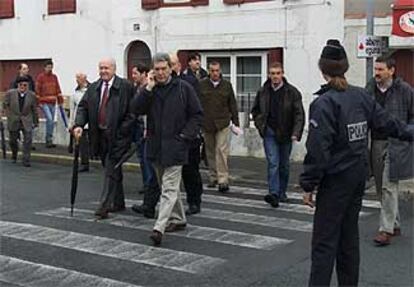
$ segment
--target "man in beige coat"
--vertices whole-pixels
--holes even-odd
[[[29,78],[24,76],[16,78],[17,85],[17,89],[10,90],[6,93],[3,105],[5,113],[7,117],[9,136],[9,142],[12,153],[12,159],[14,163],[17,161],[18,147],[18,142],[20,131],[23,133],[23,165],[26,167],[30,167],[30,156],[32,141],[32,134],[33,128],[38,126],[37,102],[35,94],[29,90]]]

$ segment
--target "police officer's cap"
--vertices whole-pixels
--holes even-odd
[[[349,65],[347,57],[345,50],[338,40],[334,39],[329,39],[326,44],[322,51],[319,62],[319,67],[324,74],[331,76],[343,76],[348,69]]]

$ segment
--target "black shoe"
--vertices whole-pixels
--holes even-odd
[[[89,170],[89,165],[81,165],[78,171],[81,172],[88,172]]]
[[[23,162],[23,166],[26,167],[31,167],[31,166],[30,162]]]
[[[108,209],[108,212],[114,213],[119,212],[126,210],[125,205],[121,205],[123,206],[114,206]]]
[[[104,208],[99,208],[95,211],[95,215],[98,220],[108,219],[106,218],[110,217],[108,215],[108,209]]]
[[[212,181],[214,182],[209,182],[207,185],[208,188],[215,188],[217,185],[217,181]]]
[[[32,151],[35,151],[37,149],[35,148],[37,147],[33,146],[31,148]]]
[[[46,148],[54,148],[57,146],[51,142],[47,142],[46,144]]]
[[[219,184],[218,189],[219,192],[225,193],[229,191],[229,185],[227,184]]]
[[[12,162],[15,163],[17,162],[17,155],[13,154],[12,157]]]
[[[143,214],[144,216],[144,217],[152,219],[155,218],[155,210],[148,209],[146,206],[142,205],[136,205],[136,204],[131,207],[131,208],[133,211],[139,214]]]
[[[265,202],[269,203],[272,207],[277,208],[279,205],[279,201],[278,197],[272,194],[267,194],[264,198]]]
[[[279,201],[280,202],[284,203],[288,203],[289,201],[289,199],[285,193],[284,195],[280,196]]]
[[[185,211],[186,215],[190,215],[200,213],[201,210],[199,205],[192,204],[188,206],[190,207]]]
[[[152,235],[151,233],[150,238],[153,242],[154,247],[155,246],[159,246],[161,245],[162,237],[163,236],[162,233],[156,230],[153,230]]]
[[[139,190],[138,191],[139,194],[144,194],[146,191],[146,189],[144,188]]]

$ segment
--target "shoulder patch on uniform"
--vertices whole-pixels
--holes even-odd
[[[316,120],[312,119],[310,119],[310,125],[315,128],[318,128],[318,122],[317,124]]]
[[[362,140],[367,138],[368,132],[368,128],[367,121],[362,121],[364,122],[361,122],[350,124],[347,125],[348,132],[348,136],[349,142],[352,142]]]

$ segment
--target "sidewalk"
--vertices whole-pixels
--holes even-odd
[[[267,167],[266,160],[262,158],[231,156],[229,160],[230,175],[230,179],[233,184],[255,186],[263,188],[267,188]],[[59,146],[49,149],[45,148],[44,144],[36,143],[32,145],[36,148],[32,152],[32,161],[36,162],[57,164],[66,165],[72,165],[73,158],[73,154],[69,154],[66,146]],[[290,184],[294,185],[298,185],[299,175],[302,169],[302,164],[299,162],[291,162],[291,171]],[[139,170],[139,164],[136,156],[132,156],[123,166],[125,171],[136,172]],[[207,180],[207,176],[208,170],[202,161],[200,167],[203,179]],[[101,164],[100,161],[91,161],[91,166],[100,168]],[[8,159],[10,159],[10,154],[8,150]]]

